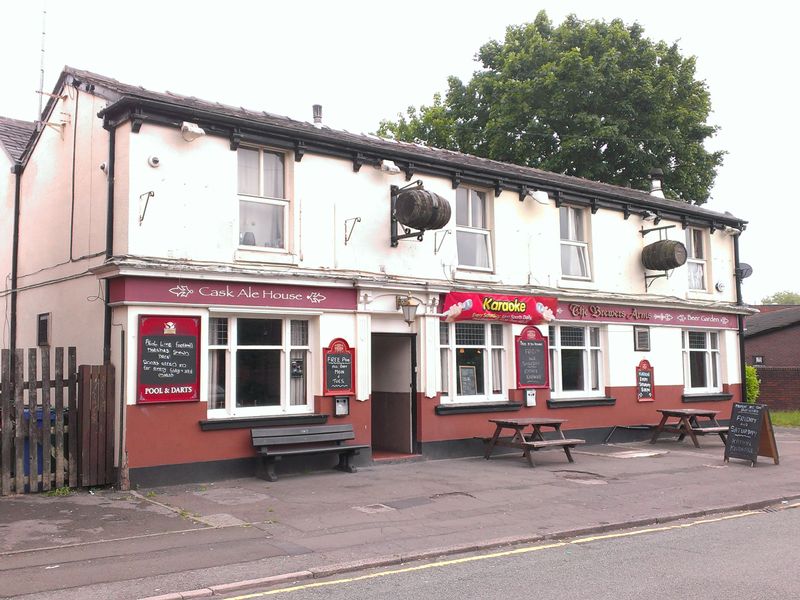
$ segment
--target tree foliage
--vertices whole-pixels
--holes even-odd
[[[664,169],[664,191],[668,196],[699,204],[705,202],[725,152],[708,152],[703,144],[718,128],[706,123],[710,110],[710,97],[705,83],[695,79],[695,57],[682,58],[676,44],[656,43],[645,37],[639,24],[627,26],[621,21],[582,21],[572,15],[555,28],[543,10],[532,23],[507,28],[504,42],[492,41],[482,46],[476,56],[483,67],[467,83],[450,76],[446,96],[436,95],[431,106],[411,107],[395,121],[382,120],[378,135],[454,150],[483,157],[624,186],[649,190],[648,175],[653,168]]]
[[[757,371],[755,367],[751,365],[745,365],[745,374],[746,382],[745,380],[746,402],[749,403],[755,403],[760,395],[760,387],[761,381],[758,377]]]
[[[798,293],[786,290],[786,291],[777,292],[762,299],[762,304],[787,305],[800,305],[800,293]]]

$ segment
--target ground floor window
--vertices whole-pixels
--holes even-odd
[[[441,395],[452,401],[475,402],[482,400],[498,400],[503,398],[504,390],[503,378],[505,326],[501,324],[489,324],[468,322],[452,323],[441,322],[440,328]]]
[[[719,334],[713,331],[694,331],[688,330],[682,332],[682,344],[684,360],[684,378],[686,391],[690,393],[717,392],[721,391]]]
[[[551,392],[553,399],[590,396],[601,396],[605,394],[603,381],[604,363],[604,354],[601,342],[601,328],[596,326],[550,325],[549,330]]]
[[[309,324],[308,320],[258,317],[214,317],[209,320],[209,413],[213,416],[233,415],[278,414],[284,412],[301,412],[309,406],[308,384]]]

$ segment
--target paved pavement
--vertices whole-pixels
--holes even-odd
[[[800,430],[778,429],[776,435],[781,461],[776,467],[770,458],[760,458],[755,469],[743,461],[723,462],[724,446],[719,438],[704,437],[698,450],[690,442],[664,438],[654,445],[643,442],[580,447],[571,465],[560,450],[538,451],[534,470],[518,453],[494,457],[410,462],[362,467],[355,475],[332,471],[283,476],[273,484],[256,478],[120,492],[108,489],[74,492],[66,497],[31,495],[0,498],[0,597],[79,599],[119,599],[203,597],[250,587],[253,580],[321,577],[362,567],[390,564],[484,548],[665,521],[704,514],[765,506],[800,498]]]

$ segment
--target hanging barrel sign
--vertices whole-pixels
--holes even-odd
[[[195,317],[158,316],[139,316],[139,349],[137,403],[160,402],[186,402],[199,400],[199,347],[200,317]]]
[[[687,251],[685,246],[681,242],[673,240],[660,240],[645,247],[642,252],[641,261],[643,266],[649,270],[670,270],[683,265],[687,259]]]
[[[530,388],[549,388],[548,341],[536,327],[529,326],[524,328],[520,335],[515,337],[517,382],[517,388],[521,389]]]
[[[642,402],[649,402],[654,401],[654,371],[648,360],[641,360],[636,369],[636,381],[637,401]]]
[[[396,196],[395,213],[397,221],[409,227],[421,230],[434,230],[444,228],[451,218],[451,208],[449,202],[444,198],[434,193],[427,191],[420,187],[400,191]]]
[[[323,395],[340,395],[355,394],[355,349],[350,347],[343,338],[335,338],[328,347],[323,349]]]

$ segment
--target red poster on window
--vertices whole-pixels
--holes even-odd
[[[139,349],[137,396],[137,403],[166,402],[186,402],[199,400],[199,374],[200,368],[199,353],[200,317],[157,316],[140,316],[138,333]]]

